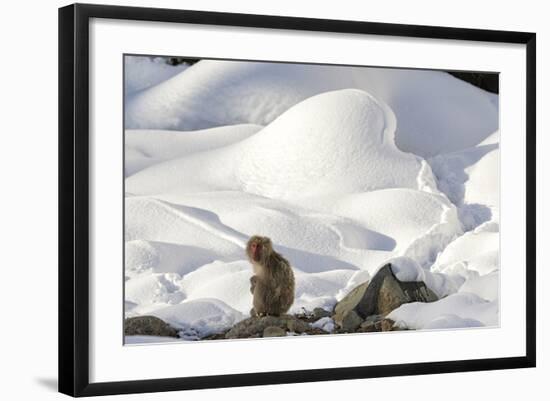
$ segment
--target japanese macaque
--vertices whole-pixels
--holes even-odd
[[[253,308],[251,311],[251,316],[278,316],[287,312],[294,302],[295,281],[292,269],[288,261],[278,253],[273,250],[271,241],[268,237],[252,236],[247,243],[246,252],[249,259],[252,264],[254,274],[250,280],[251,286],[250,290],[253,295]]]

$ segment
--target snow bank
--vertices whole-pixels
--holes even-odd
[[[388,237],[394,240],[397,245],[395,250],[397,254],[408,256],[413,258],[423,265],[431,264],[438,253],[443,250],[445,246],[462,233],[462,228],[454,207],[444,197],[431,193],[406,189],[391,189],[351,195],[344,197],[333,206],[335,213],[354,219],[370,229]]]
[[[268,125],[283,113],[298,103],[317,94],[339,89],[354,88],[364,90],[390,106],[400,123],[396,135],[399,148],[425,157],[441,153],[446,153],[473,146],[481,142],[498,128],[497,107],[493,104],[494,96],[443,72],[431,71],[273,63],[203,60],[184,72],[127,99],[125,122],[127,128],[191,130],[246,123]]]
[[[166,58],[159,57],[125,56],[124,61],[124,81],[125,95],[128,96],[133,94],[138,91],[143,90],[156,85],[180,73],[188,68],[188,65],[182,64],[175,66],[170,65],[166,62]]]
[[[417,188],[416,179],[420,170],[420,158],[399,151],[394,145],[395,117],[388,107],[363,91],[349,89],[325,93],[310,98],[293,107],[259,133],[248,140],[238,167],[237,176],[246,191],[273,198],[288,199],[366,191],[383,188],[406,187]]]
[[[474,319],[466,318],[462,318],[454,314],[446,314],[435,318],[423,327],[425,329],[447,329],[466,328],[470,328],[481,327],[484,325],[482,323]]]
[[[475,271],[482,275],[487,274],[499,269],[500,264],[499,257],[500,236],[498,232],[491,231],[493,226],[487,224],[477,228],[476,230],[468,232],[451,243],[446,248],[438,257],[432,269],[443,273],[451,271],[457,263],[463,264],[468,270]]]
[[[294,268],[299,271],[312,273],[336,269],[351,269],[376,267],[378,263],[388,257],[396,246],[394,239],[368,228],[349,218],[336,215],[327,208],[326,212],[284,201],[236,191],[224,191],[193,193],[181,193],[177,192],[158,196],[172,204],[176,203],[208,210],[216,214],[223,224],[242,234],[243,242],[252,235],[259,233],[270,237],[278,250],[291,260]]]
[[[470,278],[460,287],[459,292],[468,292],[473,293],[488,301],[498,301],[499,297],[500,274],[497,270],[493,272],[482,276],[474,277]]]
[[[459,214],[466,229],[472,229],[486,221],[499,221],[499,165],[500,155],[498,141],[498,131],[479,145],[454,153],[439,155],[429,159],[432,170],[437,178],[439,190],[446,194],[451,201],[459,208]]]
[[[418,188],[417,178],[422,167],[421,158],[402,152],[396,148],[393,139],[395,124],[393,113],[383,104],[365,92],[357,90],[341,90],[312,97],[293,107],[264,129],[247,139],[226,147],[155,165],[127,178],[127,191],[137,194],[159,194],[171,192],[176,188],[184,188],[189,192],[220,190],[237,190],[277,199],[296,199],[397,187]]]
[[[334,323],[333,319],[332,319],[328,317],[324,317],[310,324],[314,328],[318,328],[330,333],[334,331],[335,327],[335,323]]]
[[[298,313],[305,309],[309,311],[319,307],[331,311],[338,300],[337,296],[340,290],[345,287],[351,277],[355,272],[351,270],[333,270],[331,271],[316,273],[300,273],[295,275],[296,282],[295,301],[290,311],[293,313]]]
[[[179,303],[185,299],[185,294],[181,292],[179,284],[180,276],[176,274],[148,274],[133,278],[125,282],[125,299],[136,304],[136,306],[132,308],[132,312],[137,313],[145,313],[165,306]]]
[[[201,299],[188,301],[161,309],[154,312],[151,314],[171,324],[174,327],[181,330],[180,336],[189,340],[196,339],[223,331],[232,326],[239,321],[245,319],[244,315],[230,307],[221,301],[216,299]]]
[[[126,274],[138,274],[150,269],[155,273],[177,273],[181,275],[191,272],[199,267],[218,259],[224,258],[221,254],[218,254],[209,249],[186,245],[166,243],[155,241],[133,240],[125,243],[125,266]]]
[[[149,166],[168,160],[194,153],[219,148],[244,139],[259,131],[263,127],[246,123],[241,125],[230,126],[187,132],[155,130],[125,130],[125,175],[129,176]]]
[[[245,242],[244,236],[220,222],[217,215],[207,210],[172,204],[152,198],[136,197],[126,197],[125,202],[126,221],[125,228],[125,237],[126,241],[138,239],[171,243],[178,243],[210,250],[212,252],[228,256],[237,255],[242,256]]]
[[[252,270],[249,262],[242,260],[230,263],[216,262],[204,265],[186,276],[181,283],[182,291],[186,293],[189,300],[199,300],[205,298],[215,298],[223,302],[232,308],[239,311],[247,316],[252,306],[252,296],[250,292],[250,282],[249,280],[252,275]]]
[[[480,324],[484,326],[494,326],[498,325],[498,301],[489,302],[474,294],[465,292],[450,295],[438,301],[430,303],[421,303],[419,302],[404,304],[387,315],[388,318],[394,320],[398,326],[413,329],[425,329],[459,327],[472,327]]]

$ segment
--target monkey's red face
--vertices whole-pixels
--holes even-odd
[[[262,245],[256,242],[253,242],[251,245],[251,249],[252,259],[255,261],[259,261],[261,257],[262,247]]]

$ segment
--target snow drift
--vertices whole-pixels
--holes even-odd
[[[325,195],[371,191],[375,189],[400,187],[417,188],[417,180],[422,168],[421,158],[399,151],[394,145],[395,117],[388,107],[363,91],[349,89],[317,95],[291,108],[267,127],[247,139],[225,147],[154,165],[135,174],[127,179],[127,191],[136,194],[160,194],[180,188],[195,192],[217,189],[234,190],[280,199],[308,198]]]
[[[498,129],[498,112],[493,95],[442,72],[428,71],[316,65],[203,60],[183,72],[157,85],[151,87],[127,99],[125,122],[127,128],[184,130],[195,130],[227,125],[247,123],[267,125],[296,104],[317,94],[340,89],[353,88],[364,90],[391,107],[399,122],[396,136],[399,148],[425,157],[441,153],[447,153],[476,145]]]

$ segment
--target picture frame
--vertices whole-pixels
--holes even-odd
[[[59,391],[70,396],[87,396],[245,386],[413,375],[535,367],[536,363],[536,255],[536,186],[536,150],[536,37],[533,33],[396,24],[373,22],[333,20],[291,17],[180,10],[81,4],[74,4],[59,9],[59,287]],[[143,379],[96,381],[90,378],[93,348],[91,330],[95,320],[91,317],[95,300],[91,298],[91,261],[95,258],[91,234],[97,214],[91,213],[94,188],[89,178],[95,174],[91,153],[94,149],[90,126],[98,123],[90,117],[90,98],[94,92],[93,87],[102,76],[95,74],[92,79],[90,68],[92,32],[90,27],[93,20],[144,22],[199,25],[206,28],[235,27],[250,29],[277,30],[290,35],[297,32],[328,33],[345,36],[364,37],[411,38],[426,40],[441,40],[449,43],[472,42],[483,44],[512,44],[525,50],[524,66],[525,72],[525,135],[522,139],[525,151],[525,182],[524,205],[525,249],[523,287],[519,289],[524,300],[525,326],[521,328],[524,336],[524,351],[521,355],[463,359],[352,366],[340,366],[316,369],[298,369]],[[106,335],[119,336],[119,327]],[[503,159],[502,164],[514,164],[513,160]],[[113,273],[113,279],[125,279],[119,274]]]

